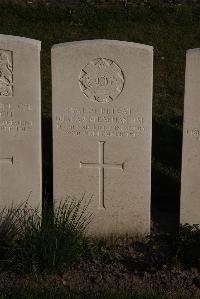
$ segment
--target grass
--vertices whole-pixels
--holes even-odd
[[[55,209],[54,217],[51,215],[42,222],[41,217],[37,210],[32,210],[25,204],[18,207],[2,211],[0,217],[0,298],[72,298],[88,299],[92,298],[113,299],[123,298],[128,299],[139,298],[149,299],[166,298],[162,291],[162,296],[153,288],[155,295],[148,295],[149,290],[145,292],[145,280],[142,288],[139,289],[137,294],[123,293],[124,288],[116,286],[110,292],[102,291],[107,289],[104,279],[115,280],[123,276],[124,270],[130,285],[131,274],[139,273],[139,277],[145,277],[145,273],[162,273],[162,277],[169,283],[169,273],[174,270],[195,268],[195,274],[200,270],[200,230],[197,225],[191,226],[185,225],[176,236],[154,234],[150,237],[142,240],[130,238],[128,244],[126,239],[121,239],[103,240],[90,239],[84,235],[92,215],[87,214],[87,207],[90,202],[83,197],[79,200],[69,197]],[[79,288],[83,287],[83,291],[69,289],[71,278]],[[101,275],[102,292],[98,292],[99,282],[96,286],[95,280]],[[87,289],[88,282],[95,284],[94,292]],[[182,291],[183,283],[180,275],[180,286],[177,286],[177,291]],[[81,281],[79,274],[88,276],[89,280]],[[187,274],[183,273],[183,277],[187,280]],[[194,275],[197,285],[199,280]],[[128,283],[123,280],[122,286]],[[163,273],[163,265],[167,271]],[[133,292],[137,291],[133,284]]]
[[[81,261],[95,261],[102,263],[112,263],[117,260],[116,257],[118,253],[122,258],[118,259],[130,268],[132,267],[137,270],[137,266],[142,269],[154,267],[158,271],[162,269],[163,265],[168,265],[169,270],[178,265],[185,268],[194,267],[200,269],[200,229],[198,225],[191,226],[187,224],[182,227],[177,235],[163,234],[154,233],[151,236],[141,240],[138,238],[112,237],[112,240],[106,239],[93,239],[86,237],[87,227],[93,216],[86,211],[90,201],[83,196],[80,200],[70,197],[66,198],[55,210],[54,216],[50,215],[42,222],[41,214],[35,209],[31,209],[25,204],[15,208],[5,209],[0,213],[0,271],[12,271],[24,275],[30,274],[35,276],[42,275],[63,273],[72,266]],[[133,257],[129,256],[132,249],[135,252]]]
[[[175,127],[180,127],[180,123],[172,117],[181,116],[183,105],[185,55],[186,49],[199,46],[198,38],[200,28],[199,7],[193,7],[188,5],[180,6],[161,5],[141,6],[136,7],[130,6],[126,8],[120,7],[97,7],[93,5],[79,5],[75,6],[61,5],[19,5],[18,4],[0,4],[1,14],[1,33],[19,35],[42,40],[42,68],[43,90],[43,115],[50,117],[51,109],[50,51],[51,46],[56,43],[85,39],[105,38],[110,39],[117,39],[131,41],[153,45],[155,54],[154,77],[154,119],[167,121]]]
[[[6,3],[2,1],[0,7],[1,34],[17,35],[42,40],[41,62],[42,88],[43,144],[45,190],[49,201],[52,197],[52,156],[51,107],[51,65],[50,54],[51,48],[54,44],[76,40],[91,39],[113,39],[137,42],[154,46],[154,85],[153,108],[153,142],[152,153],[153,157],[152,182],[152,217],[154,222],[161,230],[173,232],[177,229],[179,217],[180,179],[184,86],[185,56],[187,48],[200,48],[200,6],[186,4],[177,6],[162,3],[162,1],[148,1],[146,5],[108,6],[98,6],[91,4],[70,5],[42,4],[17,4],[12,1]],[[63,202],[55,214],[55,221],[51,222],[41,223],[41,218],[37,211],[23,210],[23,206],[15,210],[3,211],[0,215],[0,270],[10,269],[22,274],[31,273],[34,277],[46,273],[60,273],[78,261],[84,256],[91,260],[112,261],[116,249],[101,242],[89,244],[85,238],[84,234],[89,218],[79,218],[81,211],[81,207],[70,206]],[[198,227],[191,227],[186,225],[177,237],[169,236],[160,236],[150,240],[144,250],[148,254],[144,260],[144,265],[153,263],[158,269],[165,263],[171,267],[179,265],[186,267],[199,266],[200,233]],[[50,287],[46,288],[27,288],[0,290],[0,298],[88,298],[128,298],[159,298],[154,297],[120,294],[114,294],[84,295],[73,293],[66,294],[66,290],[60,289],[54,289]],[[125,262],[135,268],[135,261],[125,257]],[[134,242],[133,247],[137,249],[141,245]]]
[[[184,84],[185,58],[186,49],[200,47],[199,37],[200,33],[200,9],[198,5],[174,5],[164,4],[160,1],[148,1],[146,5],[97,6],[92,4],[69,5],[43,4],[34,5],[33,3],[25,4],[15,4],[11,1],[7,3],[0,3],[0,9],[1,33],[28,37],[41,40],[42,44],[41,59],[42,83],[43,144],[44,166],[44,171],[47,195],[52,199],[52,159],[51,104],[51,67],[50,54],[51,48],[54,44],[76,40],[91,39],[116,39],[154,45],[154,86],[153,109],[153,140],[152,153],[153,157],[152,182],[152,218],[163,230],[174,231],[178,224],[179,214],[180,180],[182,133]],[[163,221],[167,214],[168,221]]]
[[[55,210],[55,214],[53,220],[51,215],[42,222],[41,215],[36,209],[32,210],[25,204],[20,207],[3,210],[0,216],[1,221],[0,226],[0,254],[1,252],[0,267],[1,271],[5,270],[14,271],[18,273],[36,275],[43,273],[56,273],[63,272],[71,265],[77,262],[81,259],[86,240],[85,235],[85,231],[91,216],[86,214],[86,210],[89,203],[83,196],[80,200],[69,197],[58,206]]]
[[[200,230],[199,225],[195,225],[191,226],[187,224],[185,224],[185,225],[181,227],[179,236],[178,236],[176,244],[177,252],[176,256],[182,263],[186,264],[190,267],[196,267],[200,269]]]

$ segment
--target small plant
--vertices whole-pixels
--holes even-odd
[[[85,200],[84,196],[79,200],[73,197],[68,196],[55,210],[54,218],[52,220],[52,214],[45,218],[43,223],[41,213],[36,209],[29,208],[27,204],[21,206],[15,209],[3,210],[0,215],[0,240],[1,266],[6,265],[14,270],[24,274],[27,273],[33,273],[36,275],[40,273],[47,273],[60,272],[65,270],[72,264],[78,261],[82,255],[84,244],[86,242],[85,231],[91,219],[91,215],[87,215],[86,212],[89,202]]]
[[[176,255],[177,259],[178,260],[187,266],[191,267],[195,267],[199,269],[200,269],[200,229],[198,224],[191,225],[187,224],[186,224],[181,227],[180,232],[176,241],[176,245],[177,251]]]
[[[76,262],[81,258],[82,250],[85,240],[85,230],[90,221],[90,216],[86,214],[86,210],[89,203],[85,201],[84,196],[79,200],[73,197],[68,196],[65,201],[61,202],[59,206],[55,210],[54,220],[52,221],[51,217],[42,224],[41,218],[37,211],[23,211],[25,212],[21,226],[22,231],[21,236],[18,241],[17,255],[16,256],[17,260],[16,262],[24,272],[43,273],[61,272],[65,270],[72,264]]]
[[[91,239],[87,241],[85,248],[85,252],[84,256],[86,259],[93,260],[97,260],[101,262],[112,262],[114,259],[115,253],[114,248],[113,248],[107,244],[104,240],[98,239]]]
[[[20,211],[24,208],[24,204],[20,204],[19,206],[15,207],[8,208],[8,209],[4,208],[0,213],[0,268],[3,269],[8,264],[12,263],[13,259],[13,251],[16,245],[16,241],[20,231],[19,222],[21,215]]]

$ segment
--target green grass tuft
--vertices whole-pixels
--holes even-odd
[[[195,267],[199,269],[200,271],[200,228],[198,224],[190,225],[189,224],[185,224],[180,228],[180,232],[178,236],[176,245],[177,251],[176,255],[179,262],[180,263],[181,263],[188,266],[186,267]]]
[[[21,208],[5,210],[1,213],[0,232],[0,250],[1,254],[0,269],[8,268],[23,274],[29,273],[37,275],[40,273],[50,273],[61,272],[65,270],[71,265],[80,260],[84,250],[83,249],[86,241],[85,232],[91,218],[86,212],[89,201],[85,200],[84,196],[79,200],[69,196],[55,209],[55,215],[53,221],[50,216],[49,219],[42,223],[41,213],[37,210],[30,209],[27,205],[23,205]]]

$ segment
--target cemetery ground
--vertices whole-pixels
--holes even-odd
[[[100,6],[91,4],[71,5],[44,2],[36,5],[33,1],[0,1],[1,34],[17,35],[42,40],[41,64],[42,81],[43,147],[43,161],[45,210],[52,202],[52,155],[50,51],[52,45],[63,42],[87,39],[111,39],[131,41],[154,46],[154,77],[153,122],[152,173],[152,235],[143,240],[134,236],[114,237],[107,240],[91,240],[86,237],[88,216],[87,209],[80,219],[81,207],[70,205],[70,200],[58,209],[53,223],[47,219],[41,224],[41,219],[36,211],[27,211],[25,206],[7,213],[1,212],[0,223],[0,298],[141,298],[200,298],[200,232],[197,226],[185,226],[179,231],[178,227],[179,219],[180,178],[184,87],[185,57],[186,49],[199,48],[200,24],[200,8],[197,3],[189,4],[180,1],[179,5],[163,4],[158,1],[147,1],[136,5]],[[86,194],[83,200],[89,200]],[[67,195],[69,200],[72,195]]]

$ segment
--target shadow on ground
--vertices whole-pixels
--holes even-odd
[[[176,232],[179,226],[180,202],[180,179],[181,161],[182,139],[182,130],[160,122],[154,121],[153,126],[152,154],[153,158],[152,169],[152,185],[151,204],[151,208],[153,227],[160,231],[167,232]],[[175,121],[181,124],[182,120],[181,118]]]

